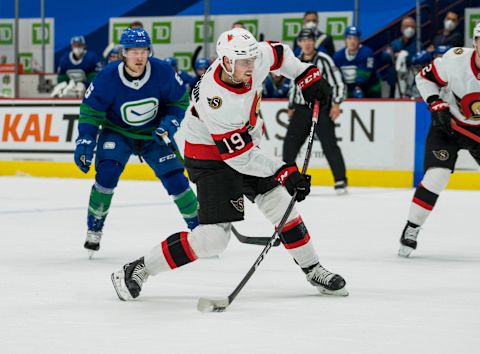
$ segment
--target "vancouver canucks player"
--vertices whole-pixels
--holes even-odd
[[[151,40],[146,30],[139,28],[128,28],[122,34],[120,42],[122,60],[110,63],[99,74],[87,90],[81,107],[74,159],[79,168],[86,174],[92,162],[95,148],[97,146],[95,164],[96,173],[95,182],[91,190],[88,211],[88,231],[84,247],[92,254],[99,249],[104,222],[109,210],[114,191],[130,155],[137,155],[151,167],[175,203],[190,229],[195,228],[198,224],[197,212],[198,204],[194,192],[190,189],[188,179],[183,175],[184,167],[172,151],[161,138],[166,135],[172,138],[178,128],[188,104],[188,97],[180,79],[167,63],[151,56]]]

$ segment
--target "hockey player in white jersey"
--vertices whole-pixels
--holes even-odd
[[[287,164],[271,156],[258,147],[263,133],[263,121],[258,115],[263,81],[270,72],[293,79],[302,90],[307,102],[319,101],[325,105],[330,99],[330,87],[322,77],[317,67],[299,61],[287,46],[277,42],[257,42],[251,33],[244,29],[235,28],[222,33],[217,42],[218,59],[211,65],[192,92],[191,102],[185,118],[185,163],[191,180],[196,184],[199,203],[199,226],[190,232],[178,232],[168,237],[143,257],[125,266],[111,276],[116,292],[121,300],[130,300],[138,296],[147,277],[188,264],[200,258],[207,258],[221,253],[229,243],[231,222],[244,220],[244,196],[255,202],[261,211],[273,225],[278,225],[289,204],[291,195],[297,192],[297,201],[302,201],[310,193],[310,180],[308,176],[300,174],[295,164]],[[330,272],[320,264],[308,231],[297,210],[293,209],[281,233],[282,243],[305,273],[308,281],[322,293],[346,296],[345,281],[340,275]]]
[[[416,76],[416,83],[422,97],[428,104],[431,112],[432,122],[425,145],[425,174],[423,179],[417,187],[411,205],[406,226],[401,234],[399,256],[408,257],[417,245],[417,239],[420,228],[424,223],[432,210],[440,193],[447,185],[451,174],[454,170],[459,149],[467,149],[480,165],[480,23],[474,27],[473,38],[473,48],[452,48],[441,58],[436,59]]]

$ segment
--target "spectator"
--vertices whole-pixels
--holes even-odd
[[[369,47],[360,44],[361,31],[355,26],[351,26],[346,28],[345,39],[346,47],[336,52],[333,59],[337,67],[341,70],[344,83],[347,84],[348,97],[359,98],[377,98],[381,97],[381,89],[380,84],[376,70],[373,52]]]
[[[299,58],[302,62],[311,63],[317,67],[322,75],[332,88],[331,101],[326,104],[321,108],[315,133],[319,139],[324,153],[332,172],[335,183],[334,189],[338,195],[346,194],[347,188],[346,168],[342,153],[337,143],[337,139],[335,133],[335,121],[339,116],[341,112],[340,105],[345,97],[345,86],[341,78],[341,74],[331,58],[326,54],[321,52],[317,52],[315,48],[315,36],[313,31],[309,29],[303,29],[299,35],[299,42],[302,52]],[[289,97],[289,107],[288,114],[290,122],[287,131],[283,146],[283,161],[290,163],[294,163],[301,147],[304,143],[309,133],[311,124],[311,110],[305,101],[301,91],[297,85],[292,85]]]
[[[51,94],[52,97],[82,97],[87,86],[93,81],[97,74],[102,68],[102,63],[98,57],[92,52],[87,51],[85,38],[82,36],[75,36],[71,38],[71,51],[63,56],[60,60],[57,70],[58,76],[58,82]]]
[[[270,72],[263,84],[263,88],[262,97],[267,98],[287,98],[290,85],[290,80],[280,75],[277,75],[271,72]]]
[[[395,87],[402,88],[404,89],[399,89],[398,95],[401,97],[406,90],[406,82],[414,82],[413,77],[410,77],[410,73],[411,59],[417,54],[416,45],[416,35],[415,30],[416,26],[416,22],[412,17],[408,16],[402,19],[401,24],[401,30],[402,36],[393,41],[387,48],[380,58],[381,66],[389,66],[383,71],[382,80],[386,81],[390,87],[390,92],[387,96],[391,98],[395,97]]]
[[[437,47],[441,45],[446,45],[452,47],[464,47],[464,42],[463,35],[459,32],[454,30],[457,28],[459,21],[459,15],[453,11],[449,11],[446,15],[444,21],[444,28],[442,32],[434,37],[432,44],[429,48],[429,51],[433,51]]]
[[[315,37],[315,46],[316,50],[326,53],[330,56],[333,56],[335,52],[335,46],[334,48],[333,38],[329,35],[320,31],[318,28],[318,13],[314,11],[307,11],[304,15],[303,20],[304,22],[303,27],[313,30]],[[293,50],[295,55],[297,56],[300,54],[301,50],[298,43],[298,35],[293,44]]]

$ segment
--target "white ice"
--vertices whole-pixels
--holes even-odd
[[[226,312],[202,314],[196,310],[197,299],[202,296],[224,297],[233,290],[261,251],[261,247],[241,244],[232,236],[228,249],[217,259],[202,260],[177,270],[149,278],[138,301],[119,302],[110,281],[110,274],[125,263],[143,255],[164,238],[184,227],[183,222],[159,182],[120,181],[105,228],[100,253],[90,262],[83,247],[86,230],[86,212],[91,180],[69,180],[20,177],[1,177],[0,183],[0,353],[176,353],[200,354],[229,353],[356,353],[480,353],[480,246],[479,219],[480,191],[445,191],[440,197],[436,208],[419,235],[419,247],[408,260],[397,257],[398,239],[406,218],[413,189],[351,188],[348,196],[336,197],[331,188],[315,187],[309,199],[298,205],[324,266],[346,277],[350,296],[346,298],[321,296],[307,283],[303,274],[283,248],[272,249],[244,289]],[[252,235],[271,235],[272,229],[253,205],[247,205],[247,221],[236,224],[241,232]]]

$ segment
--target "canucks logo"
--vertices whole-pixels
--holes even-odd
[[[216,96],[215,96],[211,98],[207,98],[209,106],[213,109],[217,109],[221,107],[222,103],[222,99],[220,97]]]
[[[158,99],[154,97],[149,97],[149,98],[136,101],[130,101],[123,104],[120,109],[123,121],[127,124],[133,126],[141,126],[151,121],[156,117],[158,110]]]

